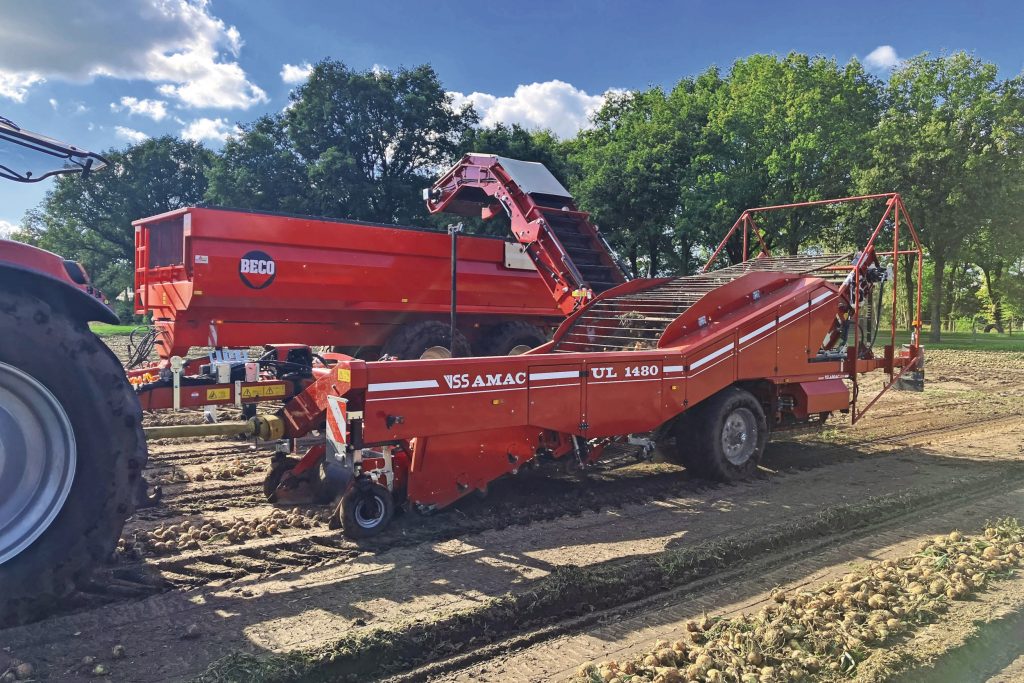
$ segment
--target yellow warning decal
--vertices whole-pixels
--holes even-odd
[[[285,394],[285,385],[279,383],[278,385],[260,386],[251,386],[243,387],[241,391],[243,399],[252,398],[283,397]]]
[[[217,388],[215,389],[208,389],[206,393],[206,400],[211,401],[228,400],[231,396],[231,388]]]
[[[345,382],[351,382],[351,372],[349,368],[338,368],[337,373],[337,377],[338,381]]]

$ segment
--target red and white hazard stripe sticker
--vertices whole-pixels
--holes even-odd
[[[347,423],[346,416],[347,412],[346,400],[340,397],[328,395],[327,425],[329,438],[337,444],[347,444]]]

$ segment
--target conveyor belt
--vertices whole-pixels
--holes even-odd
[[[679,277],[649,289],[595,302],[578,318],[553,348],[553,352],[588,352],[640,350],[653,348],[668,325],[709,292],[750,272],[763,271],[779,272],[797,275],[814,275],[837,283],[842,281],[848,271],[845,266],[852,261],[853,253],[804,256],[787,256],[754,259],[703,274]]]

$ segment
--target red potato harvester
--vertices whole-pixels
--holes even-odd
[[[278,414],[254,417],[241,431],[273,439],[294,439],[320,429],[326,438],[299,457],[280,457],[269,481],[272,498],[320,475],[322,462],[340,476],[343,491],[335,519],[350,536],[365,536],[383,530],[398,504],[425,511],[441,508],[503,476],[547,460],[592,464],[610,444],[641,434],[647,445],[702,476],[720,480],[738,480],[756,471],[770,431],[827,418],[833,411],[849,412],[854,423],[892,385],[923,389],[923,352],[919,345],[922,251],[909,215],[897,193],[751,209],[742,214],[700,275],[613,283],[600,236],[582,229],[570,196],[549,185],[539,198],[522,188],[500,158],[469,154],[427,194],[431,210],[478,211],[485,217],[504,211],[511,219],[512,234],[525,246],[558,305],[568,313],[552,340],[520,356],[370,361],[329,353],[313,363],[308,379],[287,389],[292,397]],[[858,253],[771,257],[755,219],[760,213],[826,204],[872,200],[885,203],[885,212],[864,248]],[[897,349],[894,316],[884,325],[880,314],[885,282],[895,282],[900,255],[917,256],[918,301],[910,345]],[[859,376],[875,369],[889,375],[882,390],[864,405],[859,398]],[[742,262],[724,268],[708,270],[726,244],[742,234]],[[877,355],[872,344],[884,326],[888,342]],[[589,271],[573,266],[575,254],[594,260]],[[882,232],[892,234],[892,250],[879,247]],[[748,249],[754,239],[761,249],[750,259]]]

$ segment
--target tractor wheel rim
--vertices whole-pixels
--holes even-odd
[[[725,457],[732,465],[741,466],[748,462],[755,451],[757,440],[757,425],[753,414],[748,408],[740,407],[730,412],[724,421],[721,438],[722,447]]]
[[[33,377],[13,366],[0,362],[0,565],[22,553],[50,526],[65,503],[75,475],[77,450],[74,434],[69,418],[56,397],[42,384]]]
[[[360,499],[355,509],[354,515],[356,523],[361,527],[365,529],[373,528],[379,525],[383,519],[385,507],[383,503],[378,496],[372,495]]]

